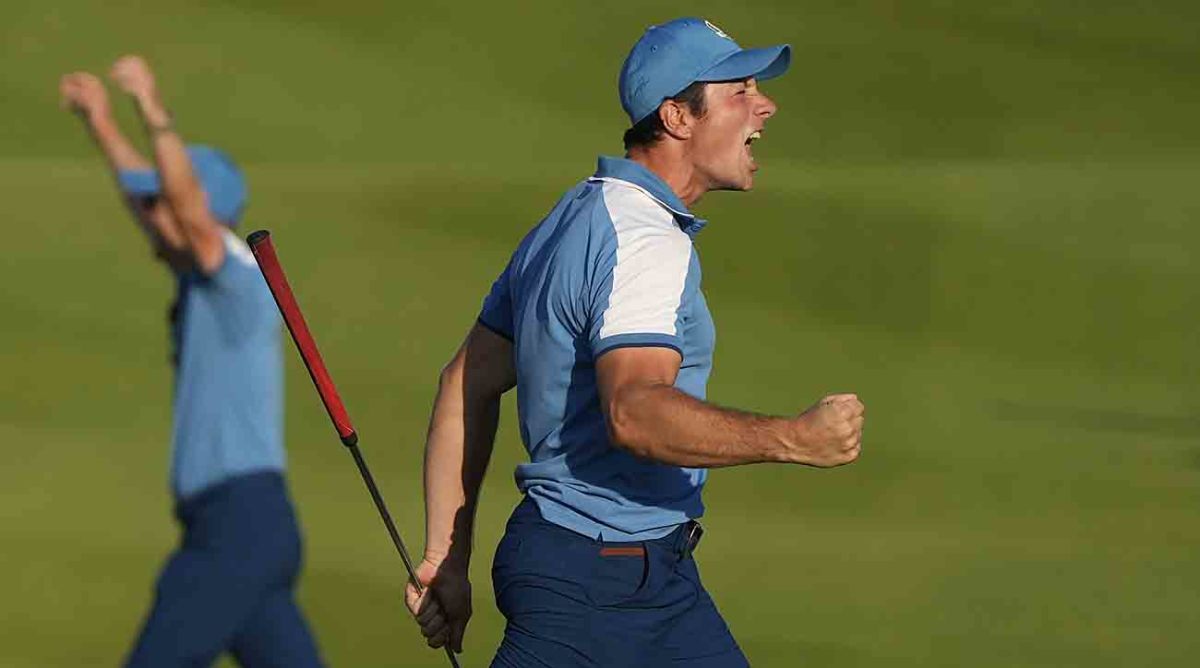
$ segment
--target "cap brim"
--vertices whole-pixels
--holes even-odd
[[[739,80],[753,77],[760,80],[765,80],[780,76],[786,72],[790,64],[790,45],[784,45],[742,50],[733,54],[697,77],[697,81],[710,82]]]
[[[121,170],[118,175],[118,179],[120,186],[124,192],[132,196],[141,197],[158,196],[161,192],[161,185],[157,172],[153,170]]]

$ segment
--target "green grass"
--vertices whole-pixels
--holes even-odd
[[[755,666],[1079,666],[1182,665],[1200,650],[1195,592],[1200,584],[1200,407],[1195,398],[1200,269],[1193,260],[1200,206],[1200,89],[1194,86],[1199,10],[1184,1],[1135,8],[1123,3],[751,2],[736,7],[704,1],[694,7],[747,45],[789,40],[797,50],[793,72],[766,87],[782,106],[756,151],[763,168],[754,194],[712,194],[697,209],[713,223],[698,239],[719,340],[710,397],[724,404],[788,414],[829,391],[860,391],[870,408],[865,455],[854,466],[829,472],[765,466],[714,472],[700,563],[710,588]],[[49,6],[12,2],[0,9],[0,86],[9,122],[0,125],[0,194],[6,213],[0,280],[0,437],[8,452],[0,471],[0,666],[70,666],[118,663],[143,616],[157,569],[175,540],[166,487],[169,380],[165,311],[171,287],[123,216],[102,166],[71,116],[55,111],[56,76],[74,68],[101,70],[124,51],[147,52],[187,136],[225,146],[245,164],[253,191],[247,226],[270,228],[404,534],[420,549],[419,470],[424,426],[436,379],[515,243],[564,189],[591,172],[595,153],[617,151],[623,124],[613,88],[620,59],[645,22],[671,16],[674,4],[529,3],[417,8],[360,2],[155,3],[152,9],[70,1]],[[292,489],[307,535],[307,565],[300,594],[331,665],[443,665],[441,655],[424,649],[400,602],[401,567],[294,354],[289,356],[287,427]],[[477,600],[464,665],[485,665],[502,629],[490,597],[489,560],[515,496],[510,470],[524,456],[508,404],[483,498],[474,572]]]

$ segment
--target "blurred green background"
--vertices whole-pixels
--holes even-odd
[[[799,1],[587,3],[187,2],[63,2],[7,2],[0,9],[0,198],[5,216],[0,283],[0,440],[0,666],[117,665],[146,611],[155,574],[176,539],[166,487],[170,384],[165,316],[172,286],[125,217],[98,156],[74,117],[57,109],[57,77],[76,68],[101,72],[126,51],[148,55],[185,137],[221,145],[244,162],[253,192],[245,230],[269,227],[405,536],[421,549],[419,474],[424,428],[437,377],[513,247],[563,190],[592,172],[596,153],[618,153],[625,123],[615,96],[615,72],[644,25],[683,13],[707,16],[746,46],[788,41],[795,47],[793,71],[764,86],[782,108],[754,149],[762,167],[754,194],[711,194],[696,209],[713,223],[698,239],[720,340],[709,395],[719,403],[777,413],[795,412],[828,391],[859,391],[870,409],[863,459],[833,472],[766,466],[716,471],[707,493],[709,531],[698,557],[711,591],[755,666],[1180,666],[1200,654],[1200,403],[1196,400],[1200,217],[1200,45],[1196,2],[1073,2]],[[287,424],[292,488],[307,534],[307,567],[299,593],[333,666],[443,666],[444,657],[423,647],[401,604],[402,568],[290,345]],[[503,626],[490,596],[490,557],[516,495],[510,471],[524,457],[509,400],[484,494],[473,569],[477,598],[463,666],[486,666]],[[133,132],[129,105],[115,102]]]

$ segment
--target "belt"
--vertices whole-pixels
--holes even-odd
[[[699,522],[691,520],[681,525],[666,537],[645,543],[613,543],[605,544],[601,542],[600,555],[604,557],[629,556],[642,556],[646,554],[647,545],[652,543],[664,548],[675,556],[678,561],[691,557],[698,546],[704,531]]]

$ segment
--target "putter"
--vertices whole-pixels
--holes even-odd
[[[312,380],[344,446],[348,448],[407,571],[409,580],[421,595],[425,590],[418,580],[410,557],[366,463],[358,447],[358,437],[331,377],[327,370],[277,257],[269,231],[261,230],[249,234],[247,240]],[[456,656],[447,642],[444,649],[452,667],[459,668]]]

